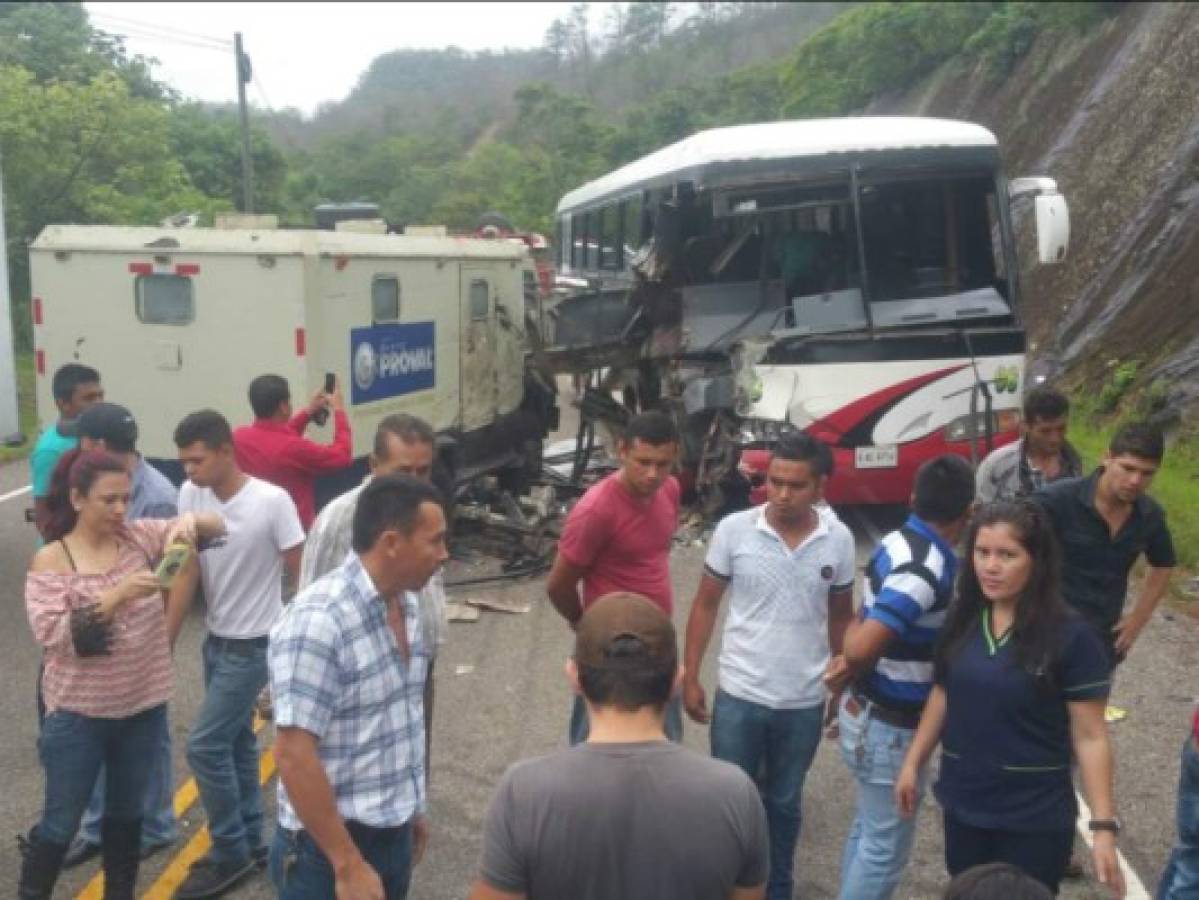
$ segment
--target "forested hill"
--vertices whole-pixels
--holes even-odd
[[[539,48],[533,50],[468,53],[453,47],[442,50],[397,50],[378,56],[367,66],[354,90],[344,100],[323,104],[314,118],[298,127],[294,114],[285,136],[306,147],[332,134],[363,131],[379,134],[435,132],[473,138],[514,115],[516,89],[525,84],[545,80],[564,92],[579,94],[604,111],[617,111],[663,91],[706,80],[753,63],[775,60],[789,52],[808,35],[848,8],[847,4],[831,3],[708,2],[704,3],[628,3],[612,5],[602,22],[589,22],[584,3],[549,27]]]

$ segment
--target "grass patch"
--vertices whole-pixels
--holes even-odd
[[[8,447],[0,446],[0,462],[6,462],[27,457],[37,436],[37,418],[35,402],[35,381],[34,358],[32,353],[21,353],[16,356],[15,362],[18,393],[18,408],[21,431],[25,437],[25,443],[16,447]]]
[[[1176,433],[1168,445],[1163,465],[1155,477],[1150,492],[1166,511],[1174,545],[1181,565],[1193,571],[1199,561],[1199,434],[1191,430]],[[1082,457],[1088,469],[1100,461],[1120,420],[1099,415],[1091,398],[1072,398],[1073,412],[1070,419],[1069,438]]]

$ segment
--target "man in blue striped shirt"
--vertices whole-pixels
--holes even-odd
[[[446,521],[437,489],[411,476],[393,475],[375,478],[361,492],[352,525],[352,549],[342,566],[312,584],[291,603],[271,634],[269,663],[277,729],[275,752],[279,773],[278,825],[270,857],[271,874],[280,898],[376,897],[397,900],[407,895],[411,866],[420,860],[427,837],[423,700],[430,648],[424,638],[417,594],[446,559]]]
[[[868,563],[864,585],[861,614],[845,636],[843,658],[832,661],[827,678],[831,686],[851,680],[838,716],[842,754],[858,784],[855,815],[842,856],[841,900],[886,900],[892,896],[908,858],[914,835],[915,818],[905,819],[898,814],[893,793],[901,762],[912,739],[933,680],[933,647],[953,593],[957,564],[954,547],[967,526],[973,504],[974,478],[970,465],[959,456],[945,455],[926,462],[916,475],[911,515],[901,528],[885,536]]]

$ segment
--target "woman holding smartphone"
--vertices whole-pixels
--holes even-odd
[[[185,515],[173,520],[124,521],[131,481],[123,460],[105,452],[75,450],[63,455],[54,472],[47,500],[46,544],[35,555],[26,579],[26,610],[35,637],[45,650],[43,689],[47,711],[39,739],[39,755],[46,773],[45,808],[24,852],[18,890],[21,899],[50,898],[67,847],[78,826],[103,763],[107,779],[101,839],[106,898],[133,898],[140,854],[141,813],[149,768],[145,762],[152,754],[173,684],[162,586],[154,571],[169,544],[219,536],[225,528],[217,515]]]
[[[1071,775],[1071,752],[1077,760],[1092,813],[1096,875],[1117,897],[1125,894],[1115,846],[1120,827],[1113,801],[1111,751],[1103,715],[1110,684],[1109,662],[1098,634],[1064,605],[1059,586],[1059,550],[1046,514],[1031,501],[989,503],[979,510],[969,533],[966,563],[934,659],[934,686],[896,784],[896,801],[902,815],[914,815],[919,774],[939,742],[942,747],[940,777],[933,790],[944,812],[946,866],[951,876],[983,863],[1006,862],[1018,866],[1056,894],[1072,844],[1077,808]]]

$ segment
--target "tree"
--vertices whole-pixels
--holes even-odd
[[[170,135],[172,151],[182,164],[193,186],[209,197],[225,201],[238,209],[245,209],[241,165],[241,129],[236,113],[230,108],[212,109],[197,103],[188,103],[176,107],[170,114]],[[281,212],[283,205],[283,189],[287,166],[283,155],[262,128],[251,127],[251,149],[257,206],[267,212]]]
[[[173,92],[152,78],[149,65],[152,61],[140,56],[128,56],[122,38],[93,29],[80,3],[27,2],[23,3],[0,3],[0,65],[14,65],[26,69],[41,84],[52,80],[85,83],[103,73],[114,72],[125,82],[132,96],[160,100],[174,97]]]

